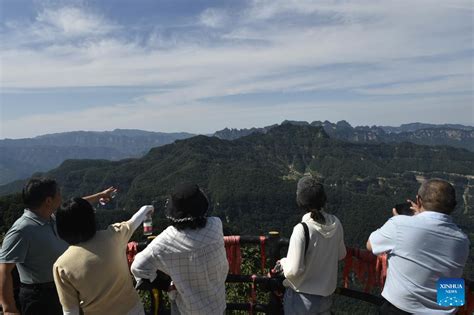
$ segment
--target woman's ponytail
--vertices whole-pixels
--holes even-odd
[[[321,212],[320,210],[312,210],[310,211],[311,215],[310,215],[313,220],[320,224],[325,224],[326,222],[326,220],[324,216]]]
[[[296,200],[299,207],[311,213],[311,218],[315,221],[321,224],[325,224],[326,220],[324,216],[321,212],[322,208],[325,206],[327,198],[324,189],[323,185],[310,176],[305,176],[299,180],[297,186],[297,196]]]

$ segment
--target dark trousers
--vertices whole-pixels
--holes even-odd
[[[384,299],[384,303],[380,306],[379,311],[379,315],[411,315],[411,313],[406,312],[397,308],[396,306],[392,305],[389,301],[385,300]]]
[[[21,287],[20,290],[19,296],[21,311],[21,315],[61,315],[63,314],[61,305],[57,293],[56,288]]]

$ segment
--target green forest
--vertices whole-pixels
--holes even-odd
[[[263,234],[276,229],[285,237],[289,237],[292,229],[300,220],[303,213],[297,208],[295,200],[296,182],[304,174],[311,174],[325,185],[328,196],[327,211],[339,217],[344,227],[346,245],[356,247],[364,247],[369,234],[380,226],[390,217],[393,205],[414,197],[422,180],[435,177],[447,179],[456,187],[458,207],[454,215],[456,221],[474,242],[474,203],[473,199],[474,153],[467,150],[444,146],[423,146],[410,143],[376,144],[356,144],[330,138],[321,127],[283,124],[264,133],[257,133],[231,141],[219,139],[215,137],[198,136],[153,149],[142,158],[117,161],[93,160],[66,160],[60,167],[40,175],[52,177],[60,183],[63,198],[87,195],[112,185],[120,189],[117,197],[106,207],[97,207],[99,226],[104,227],[112,222],[126,219],[143,204],[156,203],[155,227],[158,231],[166,226],[162,211],[167,196],[174,185],[182,181],[190,181],[199,184],[209,196],[211,204],[209,214],[220,217],[224,223],[226,234]],[[2,193],[10,192],[0,198],[0,230],[3,234],[21,214],[23,207],[18,190],[22,183],[18,182],[1,188]],[[472,254],[465,273],[468,278],[474,278],[474,263]]]

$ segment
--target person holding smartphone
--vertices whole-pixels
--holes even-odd
[[[380,228],[371,234],[367,243],[367,249],[371,251],[376,255],[386,252],[388,256],[388,272],[382,295],[385,300],[378,314],[453,314],[457,311],[455,307],[444,307],[437,304],[437,281],[441,278],[458,278],[462,276],[469,252],[469,241],[467,236],[453,221],[451,214],[454,210],[456,205],[455,189],[449,182],[439,179],[431,179],[424,182],[420,187],[415,201],[408,200],[414,215],[399,215],[398,210],[394,207],[392,217]]]
[[[417,213],[412,209],[412,205],[411,203],[407,201],[407,202],[396,204],[392,210],[393,215],[406,215],[411,216]]]

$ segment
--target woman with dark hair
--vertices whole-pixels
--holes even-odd
[[[138,295],[133,286],[126,258],[126,246],[133,233],[144,220],[146,216],[154,211],[153,206],[143,206],[126,222],[112,224],[106,230],[96,231],[95,211],[89,202],[81,198],[74,198],[63,204],[56,214],[58,235],[70,245],[63,255],[58,258],[53,267],[54,278],[64,315],[79,315],[81,308],[84,315],[102,314],[127,315],[143,315],[144,311]]]
[[[0,252],[0,303],[5,314],[15,314],[30,315],[44,314],[51,315],[59,315],[63,314],[53,277],[52,266],[57,259],[68,248],[68,244],[58,236],[55,213],[61,204],[61,196],[60,185],[54,180],[50,178],[31,178],[25,185],[22,192],[23,203],[27,206],[22,215],[8,231],[4,238]],[[96,203],[101,199],[109,200],[116,188],[110,187],[102,191],[82,198],[92,203]],[[21,282],[18,296],[20,307],[19,312],[15,301],[13,287],[12,271],[16,266]]]
[[[286,278],[283,285],[287,286],[284,298],[284,308],[285,314],[297,315],[310,314],[329,314],[332,303],[332,295],[336,288],[338,261],[344,258],[346,254],[343,235],[343,228],[338,218],[323,211],[327,198],[323,186],[310,176],[305,176],[298,181],[297,188],[297,205],[306,212],[301,222],[294,227],[290,240],[287,257],[281,259],[277,268],[283,271]]]
[[[148,247],[136,256],[131,268],[132,273],[138,280],[143,279],[154,280],[159,270],[170,276],[176,290],[170,293],[172,314],[191,314],[196,315],[223,314],[226,308],[225,291],[225,281],[228,271],[228,264],[224,247],[222,223],[218,217],[207,217],[208,201],[205,195],[197,185],[187,183],[176,186],[168,201],[166,208],[166,216],[170,222],[170,226],[154,239]]]

